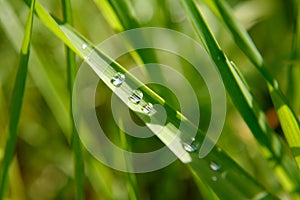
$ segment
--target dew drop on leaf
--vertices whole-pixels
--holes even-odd
[[[125,75],[119,72],[117,73],[112,77],[111,82],[115,87],[120,87],[125,80]]]
[[[83,48],[81,49],[86,49],[87,48],[87,44],[83,43],[81,47]]]
[[[214,171],[219,171],[221,168],[221,166],[216,163],[212,161],[211,163],[210,161],[210,168]]]
[[[199,143],[193,138],[191,143],[185,142],[183,143],[183,147],[186,151],[191,153],[192,152],[196,152],[194,151],[198,150],[199,146]]]
[[[151,113],[153,109],[153,105],[150,103],[148,103],[142,107],[142,111],[146,114],[150,114]]]
[[[130,94],[129,99],[132,103],[136,104],[139,104],[143,97],[143,93],[139,90],[133,90],[131,96]]]

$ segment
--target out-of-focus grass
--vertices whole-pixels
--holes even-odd
[[[67,70],[67,74],[69,94],[69,111],[71,123],[71,144],[73,152],[74,173],[76,186],[76,199],[81,200],[85,199],[84,194],[85,172],[84,166],[84,162],[82,150],[82,146],[75,126],[72,111],[72,101],[73,87],[76,76],[76,55],[71,49],[66,46],[66,50]],[[71,4],[70,0],[62,0],[64,21],[66,23],[73,25],[73,20]]]
[[[23,41],[20,52],[20,59],[17,74],[14,82],[14,86],[11,101],[9,117],[9,123],[8,127],[7,140],[5,144],[4,157],[3,155],[2,165],[0,173],[0,199],[3,199],[5,195],[9,168],[12,162],[14,156],[17,139],[18,128],[22,107],[25,90],[26,81],[27,77],[28,65],[30,54],[30,47],[31,43],[33,22],[35,6],[35,0],[31,2],[30,10],[24,31]]]
[[[75,195],[75,180],[72,171],[71,149],[68,143],[70,128],[68,113],[68,97],[67,76],[64,58],[63,43],[47,30],[40,21],[34,22],[33,43],[34,50],[38,53],[38,57],[32,52],[33,60],[29,66],[30,75],[27,86],[20,126],[20,132],[17,144],[17,156],[26,197],[33,199],[72,199]],[[290,63],[289,51],[294,33],[291,27],[293,22],[289,17],[291,1],[279,1],[270,0],[264,2],[269,9],[261,12],[268,12],[263,19],[251,21],[251,15],[247,19],[251,24],[249,32],[266,63],[269,71],[282,84],[289,81],[285,86],[289,89],[289,93],[293,98],[297,90],[296,83],[285,78],[288,70],[286,63]],[[229,100],[227,120],[219,145],[223,148],[249,173],[258,181],[273,192],[284,193],[281,186],[290,182],[278,181],[271,171],[267,160],[258,148],[257,142],[251,135],[248,129],[233,105]],[[0,80],[0,160],[5,140],[4,132],[7,128],[8,107],[12,90],[12,81],[15,74],[18,46],[20,42],[21,31],[16,29],[16,22],[12,19],[17,19],[24,23],[28,10],[22,1],[1,1],[1,6],[9,3],[15,18],[1,15],[0,44]],[[170,166],[159,171],[145,174],[137,174],[138,192],[140,199],[182,199],[191,198],[198,199],[209,196],[209,189],[199,192],[190,172],[179,162],[175,162]],[[181,31],[196,38],[194,31],[178,1],[170,0],[153,0],[145,2],[144,0],[135,0],[131,2],[140,26],[161,26]],[[86,199],[129,199],[129,193],[126,186],[127,182],[127,175],[113,170],[101,165],[87,154],[85,154],[87,180],[84,187]],[[235,62],[245,76],[258,102],[265,112],[273,107],[266,87],[261,84],[264,79],[257,73],[229,36],[229,34],[213,16],[207,8],[204,14],[217,39]],[[76,0],[72,2],[73,7],[74,25],[76,29],[95,43],[99,42],[109,37],[117,28],[112,26],[112,22],[107,21],[102,15],[106,16],[103,10],[97,8],[93,1],[86,1]],[[195,78],[193,70],[189,68],[184,61],[162,52],[156,52],[158,61],[173,66],[187,77],[194,86],[200,100],[201,116],[200,128],[204,130],[210,117],[201,113],[209,113],[209,97],[203,83],[199,84],[199,78]],[[111,105],[108,99],[102,97],[111,95],[109,91],[104,85],[99,85],[102,98],[98,102],[98,110],[106,116],[105,125],[110,131],[114,130],[114,134],[119,134],[119,130],[115,128],[110,112],[107,108]],[[45,0],[41,3],[56,17],[63,19],[59,1],[49,1]],[[250,13],[259,11],[251,9],[253,5],[260,5],[261,1],[251,1],[252,4],[242,1],[228,1],[234,9],[243,8]],[[138,149],[146,145],[130,138],[128,141],[134,149]],[[266,116],[274,123],[277,133],[282,134],[280,127],[274,115]],[[122,59],[122,65],[126,67],[131,65],[130,59]],[[155,146],[158,141],[152,140],[147,145]],[[190,51],[189,47],[180,44],[180,48]],[[142,9],[148,10],[143,15]],[[297,56],[290,61],[298,60]],[[292,69],[297,71],[296,64]],[[81,64],[79,58],[76,65]],[[295,109],[299,117],[299,110]],[[108,3],[117,1],[104,1]],[[178,41],[169,41],[175,43]]]

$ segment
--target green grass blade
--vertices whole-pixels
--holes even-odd
[[[70,95],[69,100],[70,98],[69,105],[69,111],[72,127],[71,140],[71,144],[73,152],[74,168],[75,182],[76,199],[81,200],[85,199],[85,197],[84,192],[85,188],[84,184],[85,176],[84,162],[82,152],[82,148],[80,140],[76,130],[73,118],[72,109],[72,94],[74,82],[76,75],[76,56],[75,54],[70,48],[66,47],[66,56],[67,64],[69,93]],[[68,24],[73,25],[73,20],[72,13],[71,4],[70,0],[62,0],[63,10],[64,21]]]
[[[56,19],[53,19],[41,5],[37,0],[37,2],[35,7],[35,11],[38,16],[42,21],[46,22],[48,22],[43,24],[50,30],[58,37],[74,52],[78,55],[82,55],[81,54],[74,46],[71,41],[70,41],[59,27],[59,26],[55,20]],[[25,3],[30,4],[31,0],[24,0]]]
[[[294,7],[293,34],[292,42],[291,55],[291,63],[287,66],[289,67],[288,72],[288,76],[287,81],[288,79],[287,97],[289,100],[299,118],[300,112],[300,78],[299,80],[300,74],[300,64],[299,60],[300,48],[300,38],[299,40],[300,34],[300,5],[299,1],[294,1]]]
[[[139,26],[139,24],[136,18],[132,8],[131,2],[127,0],[107,0],[108,2],[111,6],[119,20],[125,30],[136,28],[140,27]]]
[[[269,141],[270,131],[264,129],[265,123],[261,125],[258,123],[257,114],[253,108],[258,107],[249,91],[249,89],[235,67],[227,58],[218,45],[217,42],[213,36],[200,13],[197,8],[195,4],[192,0],[183,0],[182,2],[187,11],[187,13],[190,17],[195,29],[204,43],[205,43],[209,52],[216,64],[219,70],[226,88],[231,97],[233,102],[245,120],[252,131],[255,135],[257,139],[261,144],[266,146],[271,152],[276,153],[272,150],[272,146],[270,143],[266,143]],[[262,121],[265,122],[265,120]]]
[[[133,173],[128,173],[126,174],[127,178],[127,185],[128,195],[130,200],[137,200],[139,199],[138,190],[138,186],[135,174]],[[130,144],[129,146],[128,142],[126,138],[126,134],[122,131],[123,124],[122,123],[122,119],[120,119],[120,136],[121,144],[122,148],[126,150],[127,151],[131,151]],[[132,167],[130,161],[125,159],[128,169],[132,169]]]
[[[207,158],[199,159],[197,153],[185,153],[185,156],[180,155],[180,159],[184,162],[189,162],[188,164],[194,171],[200,177],[214,189],[218,196],[233,194],[235,194],[241,198],[252,198],[258,195],[262,194],[267,198],[277,199],[268,192],[256,181],[241,168],[229,157],[221,150],[217,148],[214,148]],[[51,22],[55,22],[37,1],[36,13],[45,24],[52,23],[52,25],[48,27],[59,37],[64,41],[67,40],[65,44],[69,45],[82,57],[89,56],[89,62],[95,61],[88,64],[99,65],[96,67],[102,67],[98,61],[111,62],[111,60],[106,55],[94,48],[92,44],[77,33],[68,25],[58,25]],[[158,136],[164,143],[168,144],[171,138],[172,140],[177,132],[176,124],[180,119],[185,118],[177,111],[172,110],[172,108],[168,106],[165,100],[161,98],[146,86],[143,86],[142,89],[147,98],[151,99],[155,102],[159,103],[164,106],[168,113],[169,112],[176,113],[176,119],[168,118],[169,122],[165,127],[162,134],[158,134]],[[210,158],[211,159],[221,164],[223,168],[226,172],[224,176],[220,176],[220,181],[213,182],[211,178],[214,173],[209,167]],[[117,63],[113,61],[109,70],[116,71],[127,72],[124,68]],[[184,150],[179,140],[175,149],[170,149],[175,153],[181,150]],[[199,131],[196,140],[200,142],[204,140],[204,134]],[[129,74],[128,79],[135,83],[140,82]],[[183,119],[182,123],[187,123],[188,128],[195,128],[187,121]],[[110,86],[110,77],[107,81],[106,77],[103,81]],[[84,49],[81,48],[84,43],[88,47]],[[118,96],[124,99],[122,95]],[[130,108],[135,111],[134,107]],[[92,54],[91,52],[97,52]],[[147,124],[151,127],[151,124]],[[225,187],[227,189],[221,189]],[[172,116],[175,117],[174,113]]]
[[[113,182],[115,178],[112,174],[111,171],[106,168],[106,166],[102,166],[102,165],[98,163],[100,162],[90,155],[87,155],[86,161],[86,165],[87,175],[91,184],[95,191],[99,196],[103,197],[103,199],[112,200],[117,199],[116,194],[114,194],[112,190]]]
[[[217,8],[218,15],[227,26],[231,32],[235,41],[239,47],[240,47],[256,66],[263,66],[264,61],[258,50],[247,32],[243,27],[236,19],[233,14],[233,12],[230,8],[226,1],[222,0],[214,0],[215,7]]]
[[[103,15],[115,32],[120,32],[124,30],[124,28],[121,23],[118,17],[111,6],[110,5],[107,0],[94,0],[95,3],[98,7],[103,13]]]
[[[287,104],[283,103],[281,97],[277,94],[280,93],[280,92],[278,88],[274,88],[270,86],[269,87],[270,92],[274,103],[283,131],[285,134],[288,143],[294,155],[298,165],[299,168],[300,166],[300,157],[299,153],[300,147],[300,136],[299,123],[297,119],[292,115],[290,111],[290,107]]]
[[[203,197],[203,199],[215,200],[219,200],[220,199],[215,193],[209,185],[205,184],[205,182],[201,179],[200,178],[197,174],[194,174],[193,176],[196,183],[198,187],[202,197]]]
[[[300,2],[298,1],[294,1],[294,13],[293,32],[293,36],[291,54],[291,63],[287,66],[289,67],[288,72],[288,84],[287,97],[290,101],[291,105],[294,107],[295,111],[298,115],[299,117],[300,107],[300,68],[299,56],[300,50]],[[300,163],[299,158],[300,160],[300,148],[298,147],[300,142],[298,138],[293,138],[293,135],[289,135],[291,136],[287,138],[298,163]],[[285,127],[289,126],[292,127],[292,125],[286,125]],[[281,112],[282,108],[277,112]],[[294,119],[290,119],[291,123]]]
[[[233,102],[257,140],[262,146],[264,150],[267,150],[267,155],[272,155],[273,159],[284,162],[281,160],[288,161],[292,167],[294,162],[282,158],[287,156],[282,150],[282,146],[280,141],[276,134],[270,129],[266,121],[264,113],[256,102],[243,78],[233,63],[228,60],[226,56],[221,50],[217,42],[208,27],[204,19],[193,0],[182,0],[182,2],[195,28],[195,29],[206,45],[211,56],[219,70],[226,88]],[[284,170],[290,180],[294,184],[294,188],[298,187],[299,183],[299,179],[295,178],[294,174],[290,174],[290,170]],[[277,167],[287,166],[285,164]],[[296,176],[299,177],[299,173]]]
[[[4,198],[7,180],[9,168],[13,158],[14,153],[17,140],[17,132],[21,111],[26,82],[27,72],[28,68],[28,64],[30,52],[30,48],[32,31],[34,12],[35,0],[32,1],[25,29],[25,33],[23,38],[23,42],[21,48],[19,66],[16,78],[12,96],[11,105],[10,118],[7,139],[3,161],[3,165],[1,173],[0,192],[0,199]]]
[[[300,125],[298,120],[294,112],[289,105],[285,97],[282,93],[278,85],[278,82],[272,78],[268,71],[265,68],[263,59],[247,32],[238,21],[234,17],[230,8],[227,3],[223,0],[214,0],[215,4],[218,8],[219,13],[225,23],[231,32],[237,44],[241,49],[248,57],[256,67],[263,76],[267,82],[271,97],[277,112],[282,128],[286,138],[289,145],[292,149],[300,149]],[[300,166],[300,158],[296,156],[296,160],[299,168]]]

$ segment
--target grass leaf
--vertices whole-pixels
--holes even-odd
[[[21,48],[19,66],[14,86],[11,103],[10,119],[9,123],[7,139],[4,154],[2,172],[1,170],[0,195],[0,199],[4,199],[9,168],[12,161],[15,150],[17,139],[18,126],[23,102],[23,98],[25,90],[26,80],[28,68],[28,63],[29,59],[32,30],[34,14],[35,0],[33,0],[31,4],[30,10],[27,21],[25,29],[25,33],[23,38],[23,42]]]
[[[135,174],[133,173],[128,173],[126,174],[127,178],[127,187],[129,199],[133,200],[137,200],[139,199],[138,190],[138,186]],[[127,140],[126,138],[126,134],[122,131],[123,125],[122,119],[120,119],[120,136],[121,144],[122,148],[126,150],[127,151],[131,151],[130,145],[129,145]],[[126,156],[124,156],[125,158],[126,164],[128,168],[128,169],[132,169],[131,162],[130,164],[131,158],[130,161],[126,160]]]
[[[70,104],[69,108],[70,108],[69,112],[72,126],[72,134],[71,132],[72,141],[71,143],[74,155],[73,154],[74,166],[75,181],[76,189],[76,199],[81,200],[85,199],[84,190],[84,183],[85,177],[84,162],[82,152],[82,148],[80,140],[76,130],[73,118],[72,107],[72,94],[74,82],[76,75],[76,56],[74,52],[66,46],[66,56],[67,64],[69,93],[70,95],[69,100],[70,98]],[[70,0],[62,0],[64,19],[66,23],[73,24],[73,20]]]
[[[280,89],[276,80],[272,78],[268,71],[265,68],[263,59],[247,32],[233,15],[233,12],[228,5],[225,0],[214,0],[215,4],[218,9],[220,15],[223,22],[227,25],[237,44],[241,49],[248,57],[256,67],[263,76],[267,82],[271,97],[278,115],[282,128],[288,143],[291,148],[300,148],[300,125],[298,120],[294,112],[289,105],[285,97],[282,93]],[[296,156],[296,162],[300,168],[300,158]]]
[[[31,58],[32,66],[42,66],[34,68],[29,67],[29,72],[35,84],[38,88],[51,110],[63,132],[68,135],[70,131],[70,127],[68,119],[68,112],[66,107],[63,102],[65,101],[64,97],[53,85],[53,80],[51,76],[47,72],[45,68],[50,66],[47,62],[43,62],[39,57],[39,52],[33,47],[31,47]],[[20,21],[14,12],[10,4],[5,1],[0,1],[0,17],[3,29],[11,43],[16,52],[20,50],[20,44],[22,41],[22,36],[24,32]],[[16,31],[10,31],[14,29]]]
[[[110,5],[108,1],[106,0],[94,0],[95,3],[98,7],[103,13],[103,15],[115,32],[120,32],[124,30],[124,28],[121,23],[113,9]]]
[[[267,155],[270,155],[279,162],[287,162],[290,164],[282,164],[277,167],[284,167],[288,165],[293,166],[293,161],[287,158],[290,157],[282,151],[283,147],[280,140],[277,136],[269,127],[266,121],[264,114],[250,92],[250,90],[241,74],[240,74],[235,66],[226,56],[222,51],[214,37],[210,31],[202,15],[193,0],[182,0],[182,3],[196,30],[201,39],[205,44],[221,75],[226,88],[234,104],[251,130],[256,139],[267,152]],[[289,179],[294,185],[294,190],[299,184],[299,179],[294,177],[296,176],[288,171],[285,167],[284,171]],[[252,54],[257,56],[257,62],[262,62],[256,52]],[[299,177],[299,173],[297,173],[296,177]]]

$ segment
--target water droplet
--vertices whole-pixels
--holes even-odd
[[[214,182],[218,180],[217,176],[212,176],[212,181],[214,181]]]
[[[83,48],[81,49],[86,49],[87,48],[87,44],[83,43],[81,47]]]
[[[143,93],[139,90],[133,90],[131,96],[130,94],[129,99],[132,103],[136,104],[139,104],[143,97]]]
[[[187,151],[191,153],[192,152],[196,152],[194,151],[198,150],[199,146],[199,143],[193,138],[191,143],[185,142],[183,144],[183,148]]]
[[[120,87],[125,80],[125,75],[119,72],[117,73],[112,77],[111,82],[115,87]]]
[[[151,113],[153,109],[153,105],[150,103],[148,103],[142,107],[142,111],[147,114],[150,114]]]
[[[210,168],[214,171],[219,171],[221,168],[221,166],[214,162],[210,162]]]
[[[228,172],[226,171],[221,173],[221,176],[224,180],[227,176]]]

